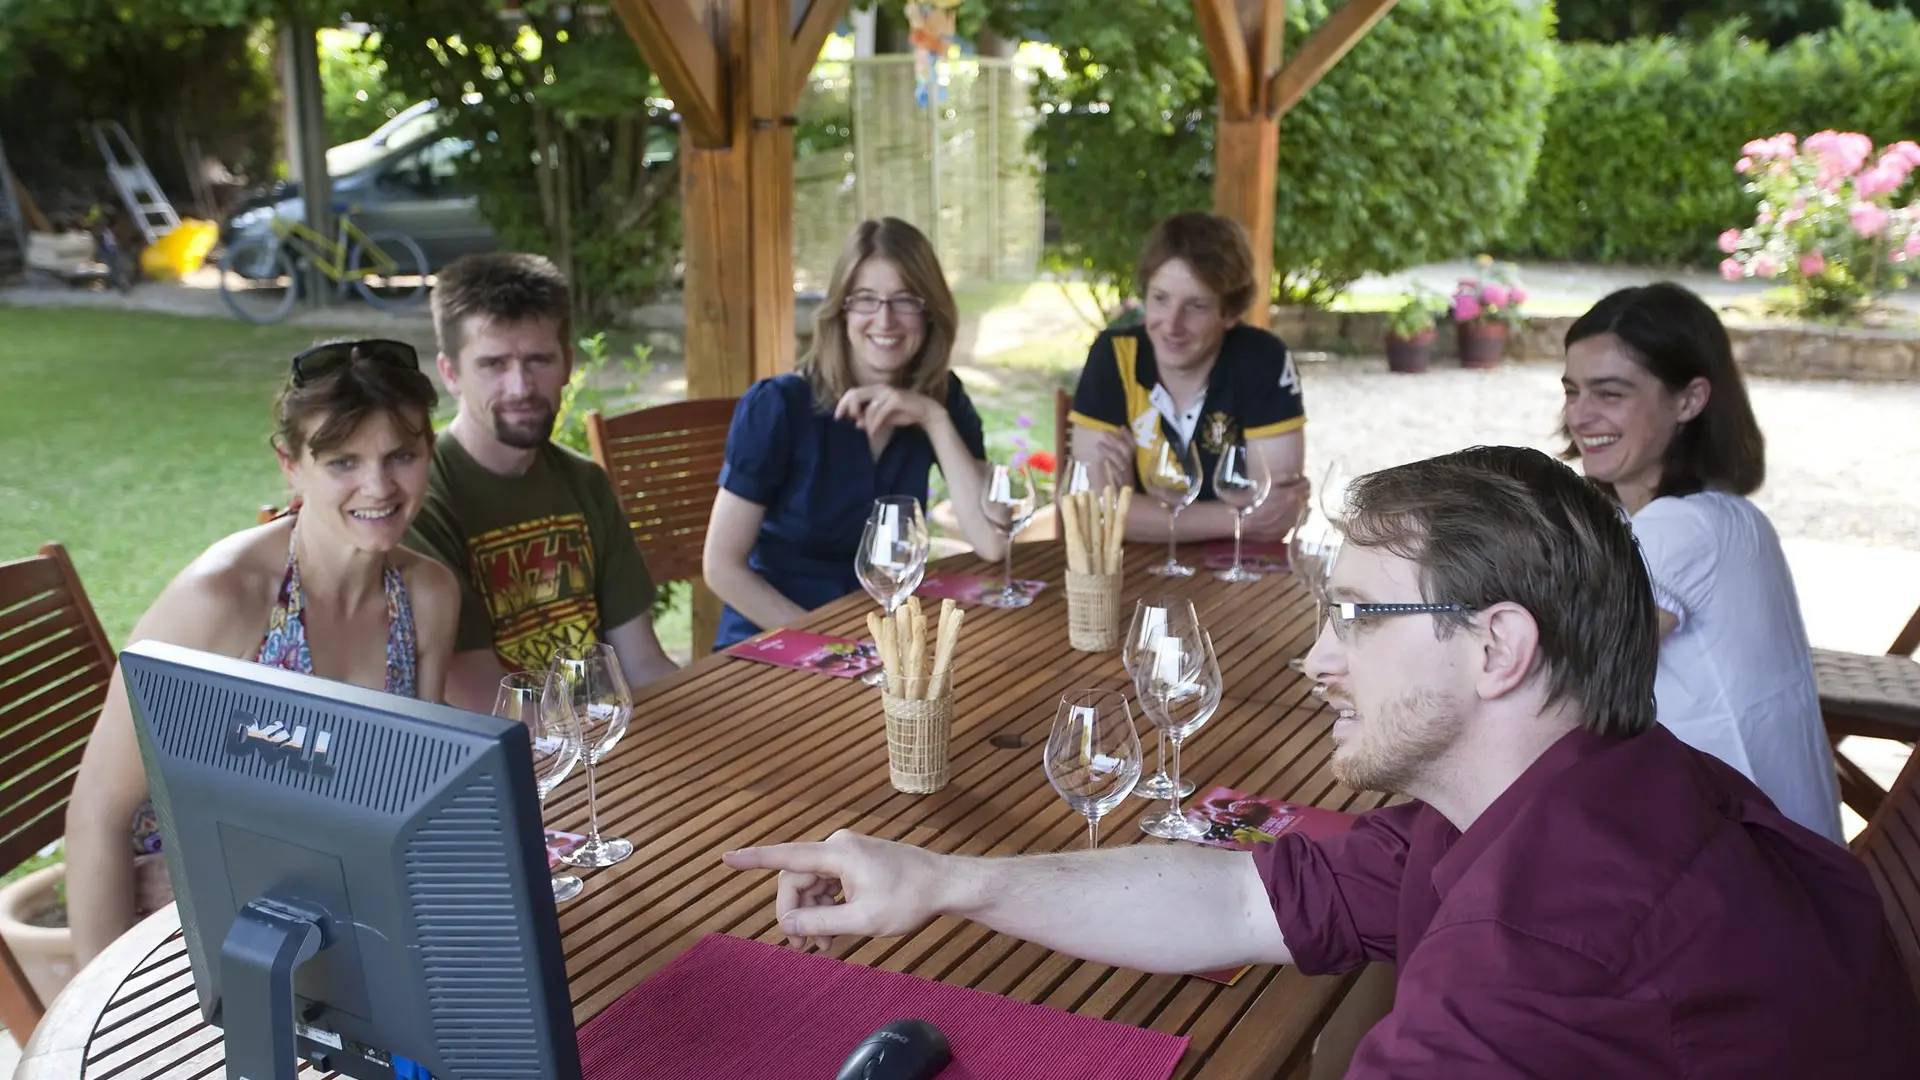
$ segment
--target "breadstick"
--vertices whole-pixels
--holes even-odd
[[[896,641],[888,621],[889,617],[876,613],[868,613],[867,623],[881,657],[884,672],[888,681],[888,691],[892,691],[892,682],[897,665],[895,654]]]
[[[916,597],[908,611],[908,630],[910,642],[907,665],[908,695],[915,698],[924,698],[927,693],[925,665],[926,642],[925,621]]]
[[[944,600],[942,606],[932,681],[929,697],[935,699],[945,697],[950,679],[953,655],[964,613],[952,600]]]
[[[1079,543],[1080,526],[1074,495],[1069,493],[1057,499],[1062,528],[1062,536],[1066,545],[1069,570],[1083,573],[1085,569]]]
[[[1103,506],[1099,496],[1090,490],[1084,494],[1088,511],[1087,516],[1092,523],[1089,542],[1091,570],[1098,572],[1103,570],[1106,524],[1102,515]]]
[[[1081,492],[1076,495],[1078,516],[1083,523],[1083,539],[1086,545],[1083,560],[1085,572],[1097,573],[1099,569],[1097,562],[1100,527],[1097,511],[1091,492]]]
[[[1125,524],[1130,508],[1132,493],[1132,487],[1123,487],[1119,490],[1114,512],[1115,526],[1109,539],[1109,573],[1117,573],[1121,571],[1124,553],[1124,540]]]

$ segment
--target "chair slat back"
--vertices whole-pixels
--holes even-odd
[[[62,545],[47,544],[33,557],[0,564],[0,779],[0,870],[11,868],[65,834],[65,808],[84,748],[104,703],[116,658]]]
[[[105,702],[116,659],[63,546],[49,543],[36,556],[0,564],[0,872],[15,867],[64,835],[66,810],[85,747]],[[12,953],[0,942],[0,1020],[23,1045],[44,1014],[44,1005],[23,975]]]
[[[699,580],[707,526],[717,488],[728,434],[737,398],[708,398],[669,404],[608,417],[590,411],[586,421],[593,456],[609,475],[654,581]]]
[[[1851,848],[1863,860],[1881,893],[1893,935],[1917,992],[1920,992],[1920,752],[1912,756],[1864,831],[1855,838]]]

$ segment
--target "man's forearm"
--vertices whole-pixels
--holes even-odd
[[[952,858],[940,911],[975,921],[994,930],[1080,958],[1152,973],[1190,973],[1246,963],[1288,963],[1292,960],[1250,855],[1190,845],[1136,845],[1103,851],[1007,858]]]
[[[1224,503],[1210,500],[1195,503],[1181,511],[1174,529],[1177,542],[1186,542],[1230,538],[1233,532],[1233,510]],[[1125,535],[1128,540],[1147,542],[1156,541],[1164,543],[1168,537],[1168,509],[1150,496],[1136,492],[1129,511]]]

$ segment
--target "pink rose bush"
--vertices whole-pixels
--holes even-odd
[[[1518,325],[1523,317],[1520,309],[1528,294],[1516,281],[1517,267],[1509,263],[1496,264],[1489,256],[1483,255],[1478,258],[1479,275],[1459,280],[1450,304],[1450,314],[1454,322],[1463,324],[1481,320],[1505,322],[1510,325]]]
[[[1790,132],[1751,141],[1742,147],[1734,169],[1745,178],[1745,190],[1760,196],[1754,223],[1745,229],[1728,229],[1719,236],[1720,271],[1727,280],[1780,278],[1793,289],[1799,310],[1814,315],[1845,314],[1904,284],[1910,264],[1920,262],[1920,205],[1909,189],[1910,177],[1920,165],[1920,144],[1905,140],[1883,147],[1876,156],[1872,141],[1863,134],[1826,130],[1800,140]]]

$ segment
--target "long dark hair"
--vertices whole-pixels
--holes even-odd
[[[1744,496],[1758,489],[1765,480],[1765,444],[1725,328],[1714,310],[1694,292],[1669,281],[1627,288],[1608,294],[1577,320],[1564,336],[1565,347],[1608,333],[1615,335],[1625,353],[1676,394],[1700,376],[1710,383],[1709,399],[1700,414],[1680,427],[1669,446],[1655,497],[1690,495],[1711,487]],[[1569,442],[1561,457],[1572,460],[1580,453],[1564,423],[1560,432]]]

